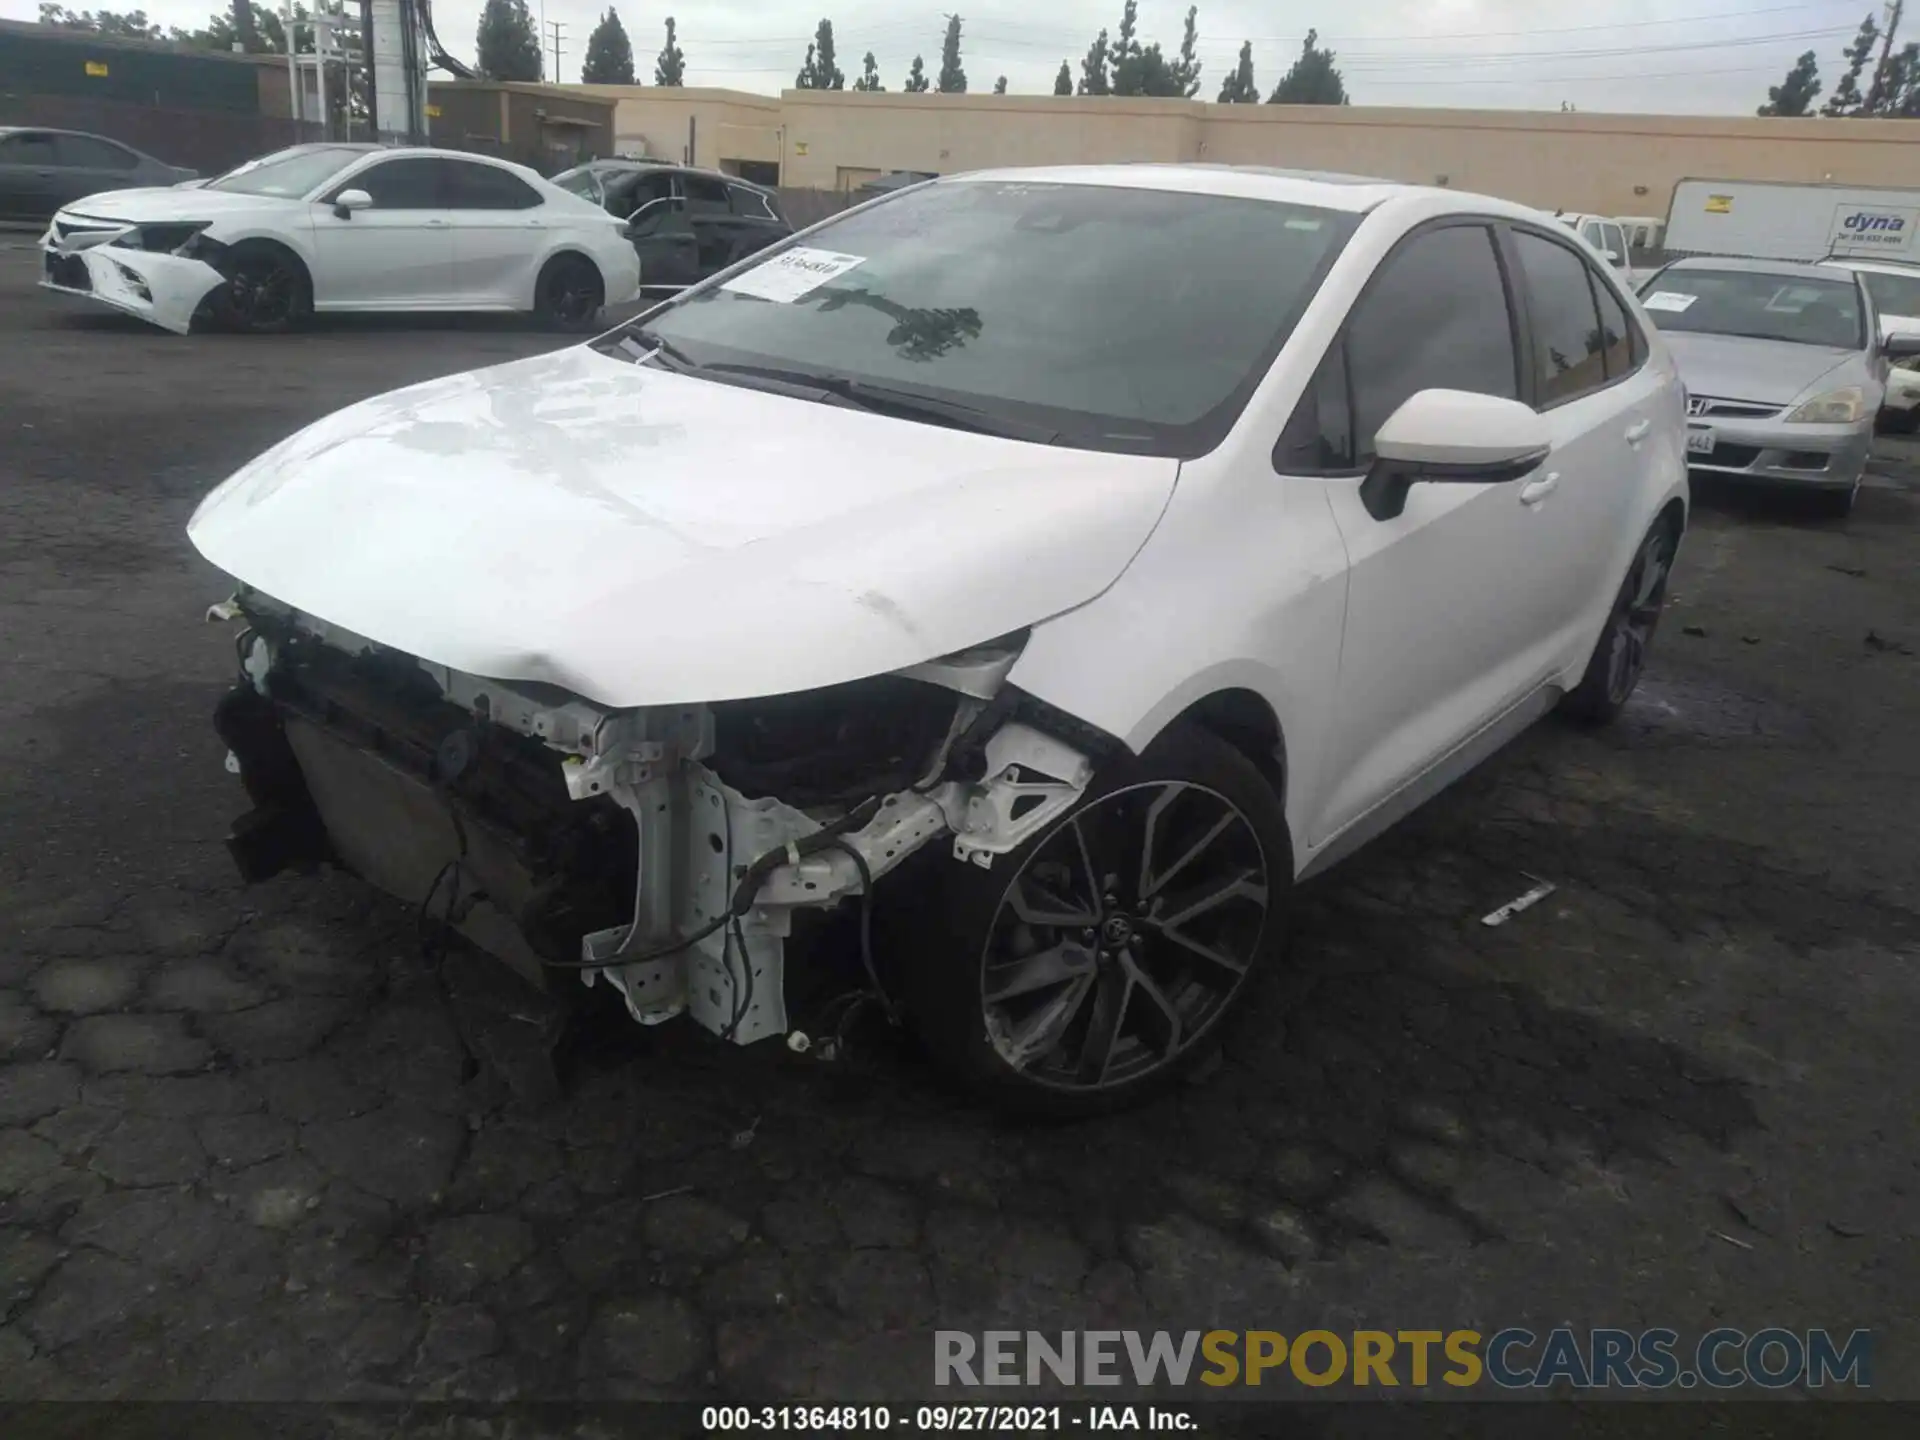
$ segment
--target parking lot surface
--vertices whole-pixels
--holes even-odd
[[[1152,1108],[1090,1124],[1014,1127],[953,1096],[912,1053],[877,1036],[842,1070],[766,1048],[738,1052],[691,1028],[589,1023],[559,1100],[536,1105],[470,1052],[476,1021],[419,957],[412,912],[335,873],[240,886],[221,843],[243,799],[208,720],[234,665],[227,628],[201,622],[224,588],[182,533],[202,493],[287,432],[359,397],[558,344],[518,323],[331,324],[285,339],[170,335],[35,291],[26,237],[0,235],[0,1397],[910,1398],[932,1391],[932,1329],[1473,1327],[1872,1328],[1875,1394],[1920,1398],[1920,1162],[1913,1049],[1920,1026],[1920,495],[1893,454],[1843,524],[1709,495],[1684,546],[1649,677],[1624,723],[1597,736],[1549,723],[1302,896],[1291,967],[1258,995],[1215,1072]],[[1539,878],[1558,889],[1499,928],[1480,919]]]

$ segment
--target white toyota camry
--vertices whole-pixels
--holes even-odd
[[[558,328],[590,330],[603,306],[628,301],[638,292],[639,263],[618,219],[515,164],[462,152],[354,144],[310,144],[275,152],[201,185],[103,192],[58,211],[42,241],[44,288],[91,297],[183,335],[203,317],[261,333],[288,329],[313,312],[531,311]]]
[[[1067,1112],[1118,1104],[1162,1086],[1203,1052],[1258,970],[1281,960],[1292,886],[1371,837],[1556,706],[1585,724],[1610,720],[1635,690],[1687,516],[1683,388],[1658,332],[1598,258],[1547,216],[1491,198],[1361,179],[1214,167],[1135,166],[992,172],[942,180],[848,211],[583,347],[425,384],[340,411],[256,459],[202,502],[188,533],[205,557],[237,579],[240,675],[217,720],[253,803],[228,842],[245,875],[331,858],[531,974],[573,971],[610,983],[642,1024],[683,1014],[736,1043],[836,1026],[812,1001],[795,920],[845,901],[863,904],[861,994],[907,1018],[955,1071],[1016,1106]]]

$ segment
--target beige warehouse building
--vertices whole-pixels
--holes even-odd
[[[1339,170],[1490,193],[1537,206],[1615,214],[1664,214],[1675,183],[1686,176],[1920,186],[1920,121],[1690,117],[1349,107],[1226,105],[1186,100],[790,91],[776,97],[720,89],[607,86],[566,86],[613,100],[616,150],[706,165],[792,187],[846,190],[888,170],[947,173],[1008,165],[1120,162],[1206,162]]]

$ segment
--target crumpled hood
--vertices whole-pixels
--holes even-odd
[[[1860,357],[1858,352],[1820,346],[1691,332],[1663,331],[1661,336],[1674,357],[1687,390],[1692,395],[1786,406],[1835,370]],[[1863,373],[1834,377],[1833,385],[1865,383],[1868,377]]]
[[[1158,523],[1179,472],[1175,460],[1077,451],[962,432],[653,370],[580,347],[392,392],[332,415],[262,455],[210,494],[189,523],[190,540],[213,565],[292,607],[387,646],[481,677],[551,683],[610,706],[692,703],[803,690],[905,667],[994,638],[1091,600],[1118,577]]]

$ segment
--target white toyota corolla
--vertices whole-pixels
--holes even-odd
[[[248,877],[323,858],[345,865],[530,974],[572,970],[612,984],[642,1024],[682,1014],[740,1044],[814,1025],[785,966],[796,918],[846,901],[907,915],[903,941],[868,948],[860,989],[909,1019],[946,1064],[1013,1106],[1068,1112],[1122,1103],[1165,1083],[1200,1055],[1255,973],[1280,958],[1293,883],[1349,852],[1555,707],[1588,724],[1617,715],[1637,684],[1687,514],[1683,389],[1658,333],[1594,256],[1546,216],[1496,199],[1345,177],[1210,167],[1132,166],[992,172],[938,181],[847,212],[583,347],[412,387],[343,410],[265,453],[207,497],[189,525],[197,549],[235,579],[240,677],[217,719],[253,803],[228,842]]]
[[[43,287],[91,297],[182,335],[201,317],[264,333],[288,329],[313,312],[531,311],[558,328],[591,330],[603,305],[625,302],[638,293],[639,260],[618,219],[519,165],[462,152],[340,143],[302,145],[268,155],[203,184],[106,192],[81,199],[57,213],[41,242]]]

